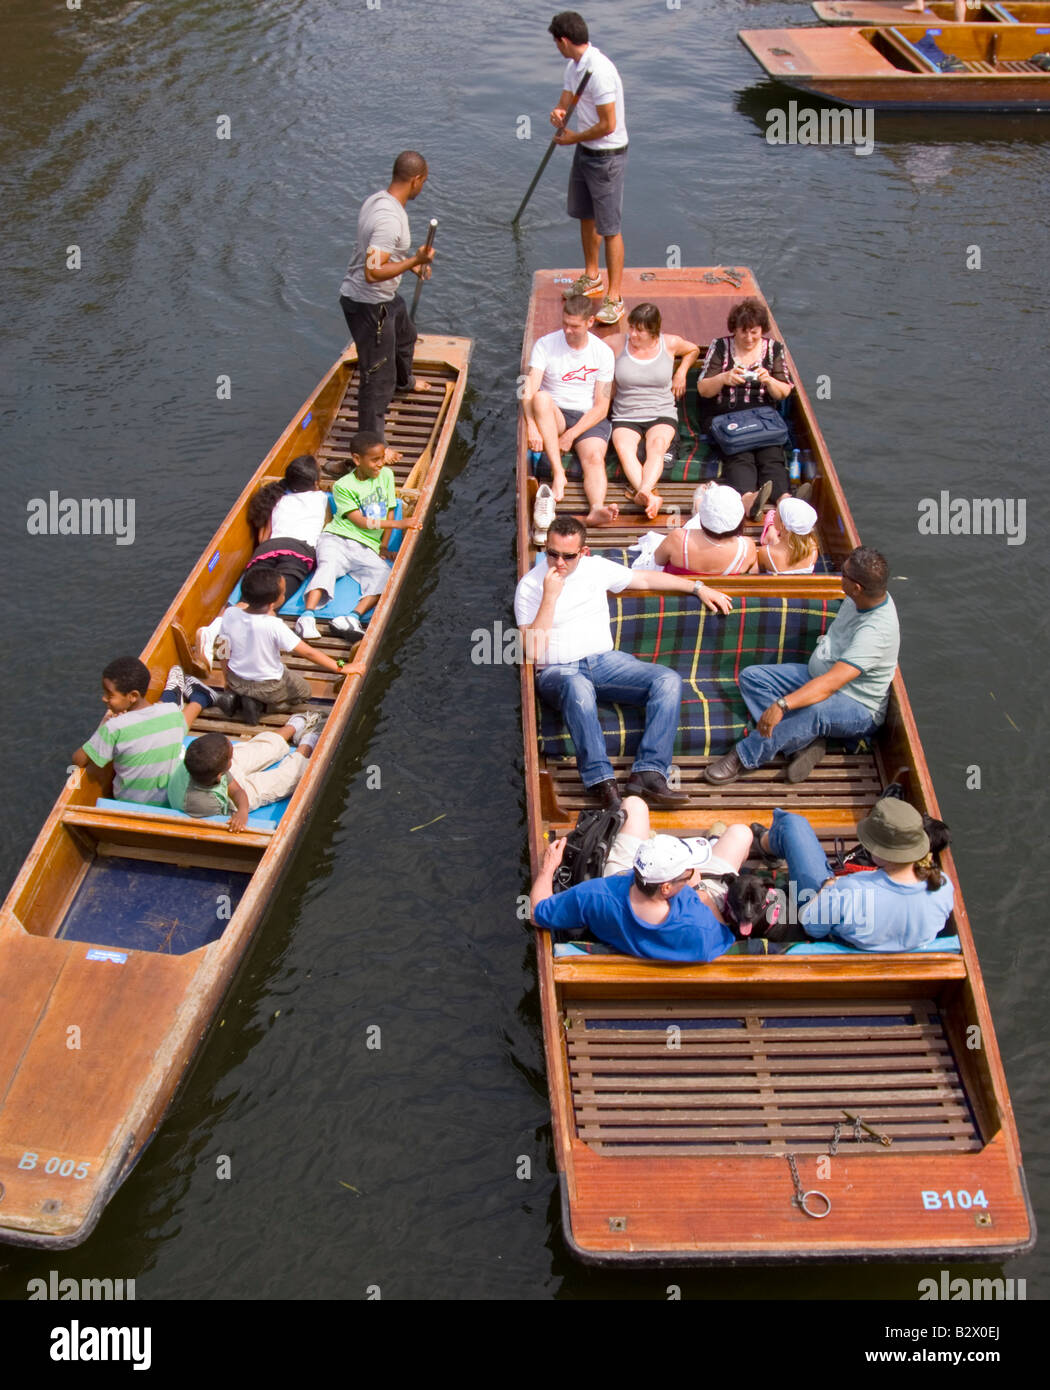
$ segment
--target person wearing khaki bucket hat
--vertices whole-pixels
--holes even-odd
[[[954,905],[954,885],[934,863],[921,813],[907,802],[884,795],[857,827],[857,836],[873,858],[875,869],[836,878],[816,834],[804,817],[776,809],[772,828],[759,839],[761,850],[786,861],[801,910],[798,919],[811,939],[831,938],[866,951],[907,951],[919,948],[940,934]]]

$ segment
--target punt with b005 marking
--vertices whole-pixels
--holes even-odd
[[[771,78],[810,95],[861,108],[937,111],[982,111],[1031,112],[1050,110],[1050,25],[977,23],[929,27],[925,24],[899,23],[880,27],[810,27],[740,31],[739,37]]]
[[[418,529],[406,529],[384,592],[357,647],[330,628],[329,618],[354,607],[353,579],[340,579],[335,598],[319,612],[320,648],[346,664],[339,676],[285,655],[310,685],[309,707],[328,716],[307,771],[289,799],[253,813],[243,834],[163,808],[114,801],[95,777],[76,774],[55,804],[0,912],[0,1241],[53,1249],[83,1242],[161,1122],[302,836],[420,541]],[[197,673],[190,638],[222,609],[254,547],[247,504],[261,483],[280,478],[292,457],[313,452],[322,464],[351,467],[349,446],[356,422],[357,360],[352,346],[331,368],[256,471],[154,632],[142,655],[156,695],[175,661]],[[415,351],[415,371],[432,389],[396,398],[387,418],[387,440],[404,455],[394,472],[405,516],[426,523],[464,395],[471,344],[467,339],[421,334]],[[192,729],[245,736],[258,731],[207,710]],[[301,596],[280,610],[290,625]],[[284,717],[267,716],[264,726],[282,725]],[[78,1030],[76,1048],[67,1046],[71,1028]]]
[[[710,963],[665,965],[536,934],[542,1016],[565,1240],[586,1263],[695,1264],[937,1258],[998,1258],[1028,1249],[1034,1233],[1013,1115],[965,905],[957,890],[953,916],[932,950],[883,954],[806,942],[778,955],[728,954]],[[895,674],[886,724],[861,752],[836,745],[807,781],[789,786],[781,762],[717,788],[703,781],[703,768],[742,738],[748,717],[736,685],[740,668],[754,663],[805,660],[843,598],[837,569],[859,539],[825,444],[789,353],[793,392],[787,420],[813,480],[820,554],[815,574],[708,579],[735,599],[729,616],[707,614],[692,596],[627,591],[609,597],[614,643],[640,658],[675,666],[683,678],[683,702],[673,764],[691,799],[686,810],[652,812],[653,829],[681,835],[703,835],[716,821],[770,824],[775,805],[806,815],[826,848],[856,841],[856,827],[890,781],[900,781],[911,804],[937,817],[937,803],[901,674]],[[530,857],[536,873],[548,838],[568,833],[582,808],[596,804],[581,782],[561,716],[537,699],[532,665],[521,668]],[[749,271],[720,268],[627,270],[623,298],[657,303],[666,330],[705,347],[724,332],[728,310],[744,296],[762,296]],[[686,510],[696,482],[716,476],[717,465],[698,429],[694,373],[682,405],[676,457],[658,486],[666,508]],[[536,274],[521,360],[526,370],[533,341],[558,327],[566,271]],[[641,733],[641,711],[628,706],[598,706],[607,752],[622,783]],[[628,538],[668,523],[667,510],[653,524],[629,503],[615,526],[590,529],[591,552],[629,563]],[[536,562],[530,523],[536,487],[521,426],[517,463],[519,576]],[[585,512],[581,484],[570,482],[559,512]],[[595,328],[618,351],[623,330]],[[942,862],[959,889],[951,851]],[[811,1216],[793,1200],[804,1187]]]

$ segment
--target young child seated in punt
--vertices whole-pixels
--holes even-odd
[[[183,738],[201,710],[213,703],[212,693],[203,685],[186,679],[180,666],[172,666],[161,698],[153,704],[146,698],[151,679],[149,668],[138,658],[127,656],[112,660],[102,673],[102,697],[108,712],[92,738],[72,754],[72,763],[79,768],[93,767],[103,769],[112,764],[114,774],[113,797],[152,806],[165,804],[166,788],[171,771],[180,759]]]
[[[285,579],[273,569],[250,569],[244,577],[241,590],[248,608],[229,607],[223,615],[219,636],[228,642],[226,664],[226,692],[215,700],[222,712],[251,724],[258,723],[264,712],[283,712],[310,699],[310,689],[306,679],[283,665],[281,655],[287,651],[337,675],[341,668],[332,658],[301,640],[275,613],[285,600]]]
[[[250,812],[290,796],[307,769],[308,760],[320,735],[320,714],[293,715],[280,731],[265,731],[234,746],[226,736],[217,732],[204,734],[187,747],[184,761],[174,767],[167,785],[168,805],[193,817],[230,814],[229,831],[243,832]]]
[[[817,512],[809,503],[794,497],[782,496],[775,512],[769,512],[758,552],[758,561],[762,572],[777,574],[797,573],[813,574],[820,549],[813,531],[817,521]]]
[[[247,518],[255,533],[257,544],[245,567],[246,573],[254,567],[275,570],[285,578],[286,598],[295,594],[316,565],[316,545],[329,514],[329,496],[320,486],[320,471],[313,455],[302,455],[289,462],[282,480],[263,484],[250,500],[247,509]],[[197,630],[195,658],[209,670],[215,658],[215,644],[220,632],[223,614],[221,612],[211,623]],[[242,598],[236,606],[243,608],[248,606]]]
[[[350,448],[355,468],[333,484],[332,495],[337,512],[322,532],[317,545],[316,585],[304,597],[305,610],[296,623],[298,635],[315,641],[320,635],[313,612],[334,595],[337,580],[348,573],[360,586],[362,596],[350,615],[333,617],[331,624],[334,631],[360,639],[364,634],[363,617],[375,606],[392,570],[388,545],[391,529],[417,529],[420,523],[391,517],[397,501],[392,469],[384,464],[386,446],[378,434],[362,431],[352,437]]]

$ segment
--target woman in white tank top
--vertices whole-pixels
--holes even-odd
[[[677,400],[685,393],[688,369],[697,361],[700,347],[674,335],[661,333],[661,314],[654,304],[640,304],[628,315],[627,342],[616,361],[612,410],[612,441],[629,485],[627,496],[641,505],[650,521],[656,517],[664,500],[654,491],[664,468],[664,456],[675,441],[678,430]],[[639,441],[644,441],[645,463],[638,459]],[[682,358],[676,370],[675,359]]]

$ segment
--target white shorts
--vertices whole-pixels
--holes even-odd
[[[362,597],[380,594],[385,586],[392,567],[369,547],[353,539],[323,531],[316,546],[317,566],[309,582],[311,589],[321,589],[330,599],[334,594],[336,581],[345,575],[349,575],[360,584]]]

